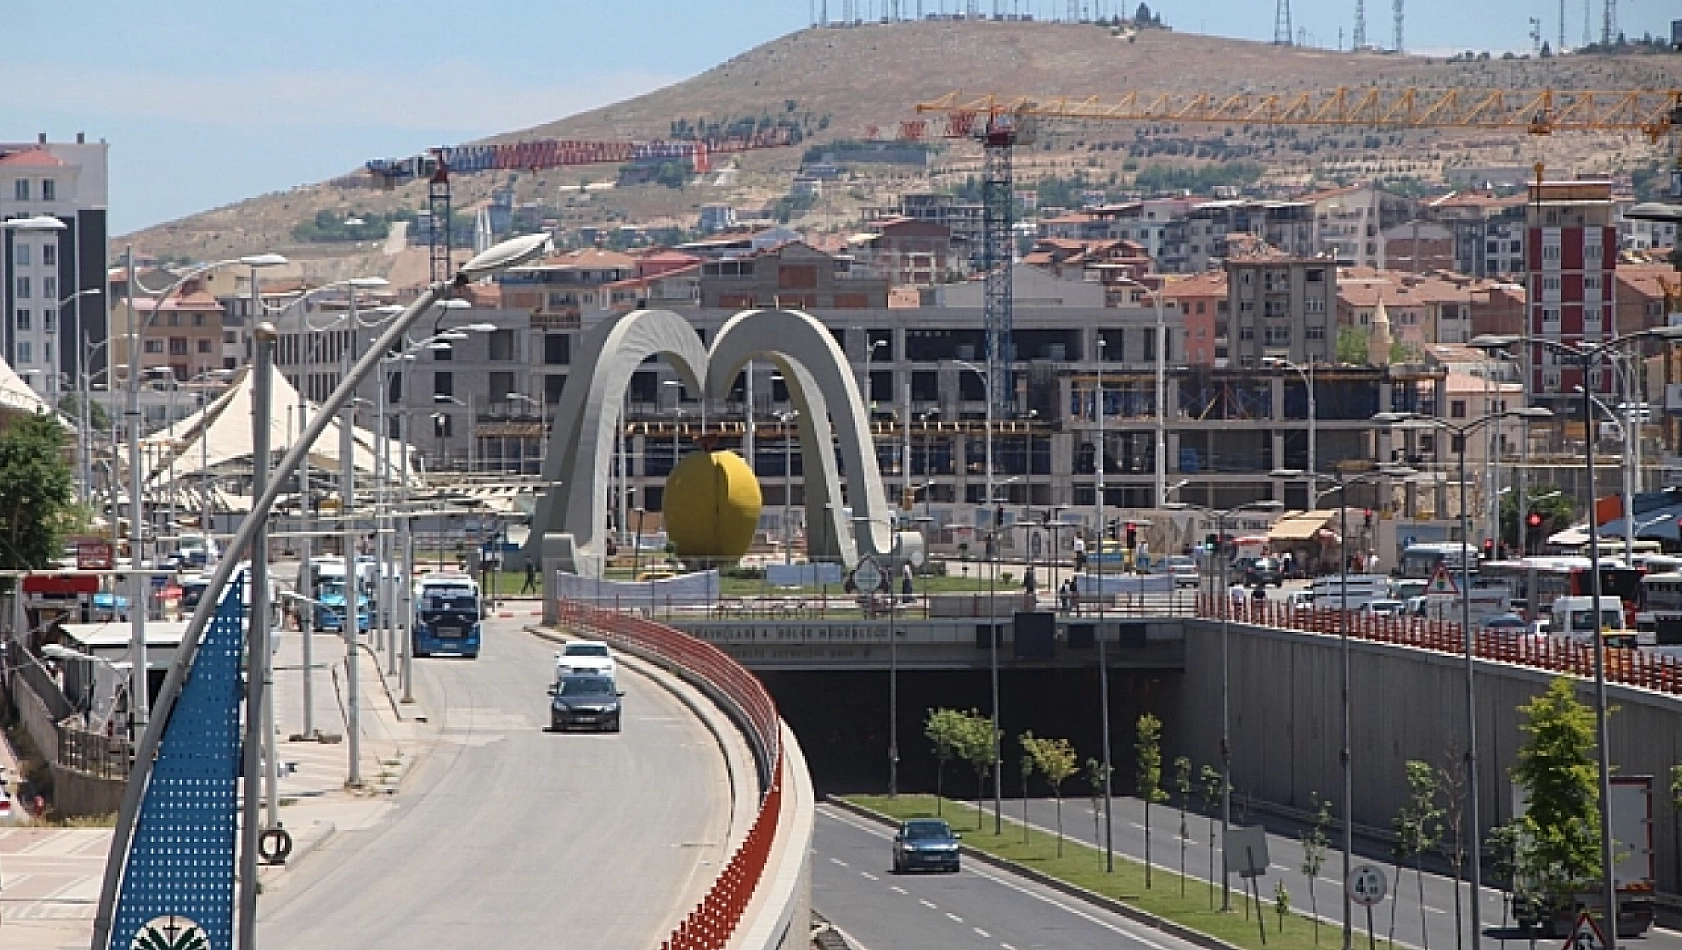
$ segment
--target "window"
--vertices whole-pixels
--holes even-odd
[[[53,276],[47,276],[42,278],[42,293],[44,297],[50,300],[56,300],[58,293],[57,278]]]
[[[544,403],[552,406],[559,403],[568,377],[564,375],[544,375]]]
[[[198,339],[196,349],[199,354],[208,354],[213,352],[213,341],[206,339]]]
[[[24,340],[16,342],[16,349],[17,359],[19,363],[26,364],[32,362],[32,351],[30,341]]]
[[[14,199],[18,201],[30,201],[30,192],[29,181],[26,179],[17,179],[14,183]]]
[[[54,351],[52,341],[48,340],[42,342],[43,363],[52,364],[54,360]]]
[[[565,365],[570,363],[570,346],[571,336],[566,334],[544,334],[544,363],[548,365]]]
[[[205,316],[201,313],[194,313],[192,316],[192,326],[197,327],[203,327],[205,324]]]
[[[523,408],[525,404],[519,400],[510,400],[509,395],[518,391],[515,382],[515,374],[511,372],[490,372],[489,376],[490,390],[488,397],[489,401],[493,404],[508,402],[517,403],[516,409]]]
[[[31,278],[24,276],[18,276],[15,282],[15,296],[19,299],[30,299],[32,296],[32,289]]]
[[[52,179],[44,179],[41,183],[41,200],[48,202],[52,202],[57,200],[56,195],[56,181]]]
[[[1560,279],[1556,276],[1544,276],[1542,284],[1542,289],[1544,293],[1558,293],[1560,289]]]
[[[446,371],[438,371],[433,373],[434,396],[454,397],[453,378],[453,373]]]
[[[54,333],[57,329],[56,310],[50,309],[45,309],[42,313],[42,329],[48,333]]]
[[[42,264],[46,266],[56,266],[56,245],[50,243],[45,245],[41,249],[41,254]]]
[[[18,309],[15,314],[14,325],[17,330],[29,330],[32,326],[32,315],[30,309]]]
[[[1560,260],[1561,254],[1561,249],[1559,245],[1555,244],[1545,244],[1542,248],[1542,260],[1556,262]]]
[[[1323,298],[1310,297],[1305,299],[1305,313],[1321,313],[1325,312],[1325,302]]]
[[[189,351],[188,346],[188,340],[183,337],[170,337],[168,341],[170,355],[175,356],[187,355]]]
[[[31,258],[30,245],[21,242],[14,245],[13,258],[14,264],[21,266],[27,266],[31,264]]]
[[[149,354],[162,354],[164,351],[164,344],[162,340],[158,339],[147,339],[143,341],[143,352]]]
[[[1450,404],[1450,410],[1451,418],[1460,419],[1466,418],[1467,414],[1467,405],[1465,400],[1452,400]]]
[[[1264,345],[1274,347],[1289,346],[1291,341],[1291,332],[1289,326],[1285,327],[1267,327],[1264,331]]]
[[[488,358],[493,361],[511,361],[515,359],[515,346],[514,331],[510,329],[498,329],[489,334],[488,345]],[[499,399],[498,393],[492,392],[493,399]]]
[[[453,361],[453,344],[448,341],[442,341],[444,346],[430,350],[435,361]]]
[[[1325,326],[1309,326],[1305,328],[1305,340],[1325,340]]]

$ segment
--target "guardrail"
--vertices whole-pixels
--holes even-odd
[[[741,723],[756,754],[764,793],[751,828],[703,899],[661,945],[662,950],[722,950],[735,933],[762,877],[777,834],[782,798],[782,772],[781,723],[774,702],[757,678],[716,647],[667,626],[638,616],[562,599],[558,611],[559,624],[657,658],[711,685]]]
[[[1480,659],[1519,665],[1586,678],[1594,677],[1595,650],[1590,646],[1556,636],[1497,633],[1479,630],[1474,633],[1474,655]],[[1460,623],[1416,617],[1382,616],[1352,611],[1348,615],[1348,635],[1352,638],[1393,644],[1464,656],[1466,642]],[[1277,601],[1235,603],[1218,596],[1205,596],[1199,599],[1197,616],[1202,619],[1218,619],[1224,614],[1229,621],[1334,636],[1342,634],[1340,610],[1296,607]],[[1605,649],[1606,681],[1682,697],[1682,662],[1672,657],[1626,648]]]
[[[100,778],[123,780],[129,776],[132,753],[127,737],[83,729],[66,723],[60,723],[57,728],[57,765]]]

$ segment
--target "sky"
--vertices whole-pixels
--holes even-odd
[[[0,61],[0,141],[72,140],[78,131],[110,143],[110,229],[114,236],[204,210],[352,171],[372,157],[394,157],[543,123],[678,82],[770,39],[806,27],[821,0],[538,0],[534,2],[410,0],[286,0],[264,5],[208,0],[80,0],[70,3],[0,0],[0,21],[11,41]],[[1550,41],[1558,31],[1558,0],[1483,0],[1474,24],[1452,0],[1407,0],[1406,45],[1420,51],[1529,49],[1527,18],[1539,15]],[[1272,39],[1276,0],[1160,0],[1151,7],[1176,29],[1260,40]],[[1292,0],[1293,24],[1308,31],[1312,45],[1336,46],[1338,29],[1352,24],[1354,0]],[[1667,33],[1676,0],[1618,0],[1619,24],[1627,34]],[[1069,0],[974,0],[983,9],[1063,16]],[[1391,2],[1367,0],[1368,36],[1389,42]],[[896,0],[905,13],[959,10],[967,0]],[[1584,0],[1567,0],[1567,40],[1581,41]],[[1091,11],[1132,13],[1137,0],[1080,0]],[[878,16],[891,0],[856,0],[861,15]],[[824,0],[832,20],[840,18],[843,0]],[[1597,35],[1601,0],[1590,0]]]

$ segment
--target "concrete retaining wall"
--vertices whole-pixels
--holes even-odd
[[[125,780],[96,777],[76,770],[54,765],[52,769],[54,809],[62,816],[77,816],[114,815],[119,809],[126,785]]]
[[[1233,623],[1229,635],[1230,700],[1235,811],[1246,796],[1308,811],[1312,794],[1341,799],[1341,659],[1339,638]],[[1350,641],[1355,817],[1358,824],[1387,830],[1406,797],[1405,762],[1418,759],[1440,766],[1465,752],[1465,678],[1462,658],[1409,648],[1354,640]],[[1682,854],[1678,848],[1676,811],[1669,805],[1669,769],[1682,760],[1682,699],[1620,686],[1608,686],[1609,700],[1619,709],[1610,721],[1612,760],[1618,775],[1654,775],[1654,844],[1661,891],[1682,892]],[[1481,661],[1476,668],[1481,817],[1485,830],[1512,817],[1509,772],[1523,738],[1519,707],[1547,687],[1553,673]],[[1186,754],[1198,765],[1220,765],[1221,638],[1218,621],[1187,621],[1185,675],[1164,716],[1170,754]],[[1593,701],[1593,682],[1580,683],[1579,699]]]

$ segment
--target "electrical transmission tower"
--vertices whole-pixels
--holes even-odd
[[[1564,53],[1566,46],[1566,0],[1560,0],[1559,7],[1558,46],[1554,53],[1559,54]]]
[[[1615,37],[1616,7],[1616,0],[1603,0],[1602,37],[1601,41],[1603,47],[1610,48]]]
[[[1393,0],[1393,24],[1394,40],[1393,47],[1395,52],[1400,53],[1404,51],[1403,36],[1403,0]]]
[[[1356,0],[1355,16],[1351,46],[1352,50],[1359,50],[1367,45],[1364,5],[1364,0]]]
[[[1276,0],[1275,32],[1273,42],[1276,45],[1290,46],[1293,41],[1293,32],[1289,0]]]

